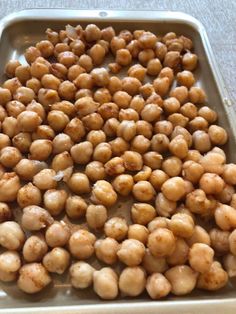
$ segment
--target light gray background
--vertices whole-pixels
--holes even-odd
[[[154,10],[160,10],[181,11],[192,15],[203,23],[206,29],[218,64],[233,103],[236,107],[236,0],[158,0],[81,0],[83,1],[75,0],[0,0],[0,19],[10,13],[28,8],[52,8],[101,9]]]

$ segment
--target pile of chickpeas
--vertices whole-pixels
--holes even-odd
[[[137,297],[145,291],[153,300],[172,295],[187,295],[195,288],[213,291],[224,287],[230,277],[236,276],[236,164],[226,162],[226,155],[221,147],[229,140],[226,130],[217,124],[217,112],[207,105],[205,93],[196,80],[194,72],[198,64],[198,58],[194,51],[191,39],[171,32],[160,37],[148,31],[140,30],[115,32],[112,27],[100,28],[90,23],[84,29],[79,25],[75,27],[68,25],[61,31],[46,30],[46,38],[25,50],[25,65],[16,60],[10,60],[4,69],[8,78],[0,88],[0,244],[3,251],[0,255],[0,280],[6,282],[17,281],[18,288],[29,294],[37,293],[52,282],[53,273],[64,274],[68,269],[72,286],[78,290],[91,287],[100,298],[110,300],[120,296]],[[124,199],[133,200],[130,208],[121,205],[121,215],[111,213],[111,209]],[[100,267],[93,268],[94,257],[99,261]],[[113,62],[107,64],[106,59],[108,55],[113,57]],[[21,210],[18,216],[15,210],[17,205]]]

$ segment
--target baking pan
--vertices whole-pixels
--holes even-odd
[[[197,83],[205,89],[207,93],[209,106],[218,112],[220,125],[225,126],[231,138],[225,148],[229,161],[236,162],[235,154],[236,124],[233,123],[236,117],[211,49],[205,30],[201,23],[191,16],[177,12],[139,11],[119,11],[77,10],[47,9],[35,9],[13,13],[0,21],[0,83],[4,80],[4,66],[9,59],[15,59],[24,60],[23,53],[26,48],[43,38],[45,29],[49,27],[56,30],[64,28],[66,24],[79,24],[83,26],[92,22],[101,27],[111,25],[118,31],[122,29],[143,29],[151,31],[157,34],[162,34],[171,31],[188,36],[193,40],[196,53],[199,57],[199,67],[196,73]],[[236,280],[231,282],[226,288],[216,292],[195,291],[190,295],[183,297],[170,297],[166,300],[156,301],[151,301],[145,294],[135,299],[124,298],[109,302],[100,300],[91,289],[83,291],[72,289],[66,277],[54,276],[54,286],[47,287],[44,291],[36,295],[30,296],[19,291],[15,284],[1,284],[0,293],[0,313],[62,313],[66,314],[77,313],[87,314],[92,313],[100,314],[111,313],[116,314],[121,313],[147,313],[151,314],[174,313],[188,314],[195,313],[236,313]]]

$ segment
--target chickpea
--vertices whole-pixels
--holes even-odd
[[[177,81],[178,85],[186,86],[188,88],[192,87],[194,85],[195,81],[194,75],[192,74],[193,73],[187,70],[185,70],[183,71],[178,73],[177,76]]]
[[[56,247],[58,248],[54,248],[44,256],[43,260],[43,264],[47,271],[59,274],[63,274],[68,267],[69,265],[70,260],[70,256],[68,252],[64,248]]]
[[[185,184],[183,179],[179,177],[172,177],[164,182],[161,189],[165,197],[172,201],[177,201],[181,199],[185,194],[186,190],[185,189]]]
[[[92,284],[93,278],[93,274],[95,270],[94,268],[87,263],[81,261],[74,263],[69,270],[71,279],[71,283],[74,288],[83,289],[87,288],[88,287]]]
[[[107,102],[109,103],[105,103],[99,106],[98,111],[98,112],[102,117],[104,120],[115,119],[113,118],[118,118],[119,112],[119,108],[116,104],[112,102]]]
[[[98,161],[93,161],[89,163],[88,163],[85,169],[85,173],[89,179],[91,181],[95,182],[99,180],[103,180],[105,178],[106,174],[105,169],[102,163]]]
[[[194,132],[192,138],[193,138],[193,142],[194,148],[200,152],[201,153],[208,152],[211,148],[211,143],[209,135],[204,131],[200,130]]]
[[[6,135],[11,138],[18,134],[20,132],[18,122],[16,118],[12,117],[6,117],[2,123],[1,125],[2,127],[2,132]]]
[[[6,73],[7,77],[12,78],[15,76],[15,71],[17,67],[21,65],[21,63],[17,60],[12,60],[14,59],[10,60],[9,60],[5,67],[5,75]]]
[[[118,91],[113,94],[113,100],[117,105],[120,108],[126,109],[128,108],[132,98],[127,92],[123,91]]]
[[[44,107],[48,109],[50,105],[54,104],[55,103],[60,101],[60,99],[57,91],[51,89],[47,89],[41,88],[38,93],[38,100],[43,106]]]
[[[236,258],[235,256],[231,254],[227,254],[224,258],[223,261],[224,267],[227,272],[227,273],[229,277],[229,278],[234,277],[235,277],[235,266]]]
[[[136,134],[136,125],[134,121],[123,120],[119,125],[117,129],[117,135],[118,137],[122,137],[125,141],[129,141],[133,139]]]
[[[208,209],[210,205],[209,200],[208,200],[204,191],[200,189],[197,189],[192,192],[187,194],[186,199],[186,205],[189,210],[194,213],[201,214],[203,214]]]
[[[188,145],[183,135],[178,135],[172,139],[169,145],[169,149],[172,154],[181,159],[184,159],[187,155],[188,149]]]
[[[115,29],[114,31],[113,27],[109,26],[110,27],[107,27],[101,30],[101,35],[103,39],[109,42],[110,42],[115,35]]]
[[[49,213],[53,216],[59,215],[61,213],[65,206],[66,200],[68,196],[66,191],[62,190],[58,190],[52,189],[51,190],[47,190],[44,195],[44,203],[45,209],[47,209]]]
[[[97,240],[95,243],[95,249],[96,257],[103,262],[110,265],[114,264],[117,260],[117,253],[119,246],[119,244],[115,239],[107,237],[108,238]]]
[[[6,109],[9,116],[13,116],[13,117],[17,118],[18,115],[26,109],[24,108],[26,108],[24,104],[18,101],[9,101],[6,105]],[[6,116],[7,115],[3,116],[6,117]]]
[[[147,280],[146,289],[149,295],[152,299],[157,300],[168,295],[170,293],[171,289],[171,285],[169,281],[165,278],[165,276],[159,273],[154,273],[156,274],[152,274]]]
[[[134,109],[130,108],[126,109],[121,109],[119,112],[119,120],[121,121],[128,120],[132,121],[132,120],[136,122],[137,121],[139,120],[139,115]]]
[[[91,233],[86,230],[80,229],[82,230],[75,231],[71,236],[69,240],[69,249],[71,254],[78,259],[86,259],[90,257],[94,252],[94,244],[96,240],[96,239],[95,235]]]
[[[28,238],[24,244],[22,252],[23,254],[23,256],[26,262],[40,262],[43,258],[46,253],[47,253],[48,249],[47,243],[46,243],[44,237],[39,234],[37,235],[33,235]]]
[[[172,216],[170,222],[169,220],[168,226],[175,236],[179,236],[184,238],[188,238],[191,237],[194,231],[194,222],[191,216],[187,214],[181,213],[177,213]]]
[[[128,231],[128,228],[126,220],[124,218],[116,217],[112,217],[114,218],[110,218],[105,224],[104,228],[104,232],[106,236],[114,239],[118,241],[122,241],[126,236]]]
[[[13,168],[22,158],[22,156],[20,152],[17,148],[9,146],[8,146],[1,148],[0,157],[0,161],[3,166],[9,168]]]
[[[86,141],[84,141],[71,147],[70,152],[73,159],[75,163],[80,164],[87,164],[90,160],[93,153],[93,146],[90,142]]]
[[[200,275],[198,279],[197,286],[198,288],[206,290],[213,291],[217,290],[223,287],[227,284],[228,280],[228,276],[226,272],[223,269],[220,263],[216,261],[214,261],[211,265],[210,269],[206,272]]]
[[[126,151],[122,156],[122,160],[123,158],[125,168],[130,171],[137,171],[142,169],[143,164],[142,157],[139,153],[131,151]]]
[[[155,195],[155,191],[152,185],[147,181],[138,181],[133,187],[133,188],[132,192],[136,200],[137,199],[139,201],[149,201],[153,199]]]
[[[24,132],[32,132],[36,130],[39,125],[40,125],[42,120],[41,119],[39,115],[35,112],[31,111],[24,111],[17,116],[17,121],[20,129]]]
[[[82,118],[82,121],[84,125],[87,130],[100,130],[102,127],[104,122],[100,114],[98,113],[94,113],[87,115],[88,116]]]
[[[236,222],[235,217],[236,219],[236,213],[234,208],[228,205],[219,203],[218,206],[217,206],[214,214],[216,223],[222,230],[227,231],[231,229],[231,228],[235,228],[235,224]]]
[[[49,74],[49,66],[47,64],[40,62],[39,58],[38,58],[31,64],[30,68],[30,72],[31,76],[36,78],[40,80],[45,74]],[[30,79],[30,77],[27,77],[27,79]],[[55,73],[51,73],[54,74],[55,76]],[[50,66],[53,67],[53,65]]]
[[[147,225],[149,222],[155,218],[156,214],[155,208],[149,204],[145,203],[134,203],[132,206],[131,211],[132,221],[137,224],[143,225]]]
[[[209,271],[213,262],[213,260],[214,252],[212,248],[206,244],[202,243],[196,243],[190,248],[189,255],[189,261],[190,265],[194,270],[199,272],[201,273],[205,273]]]
[[[31,263],[23,265],[19,271],[19,277],[17,283],[19,289],[27,293],[31,294],[36,293],[40,291],[50,284],[51,280],[51,278],[48,273],[47,271],[41,263]]]
[[[93,154],[93,159],[97,161],[99,161],[103,163],[107,162],[111,158],[112,154],[111,145],[107,143],[103,143],[103,142],[99,144],[95,147]]]
[[[45,109],[40,103],[35,101],[34,99],[33,101],[26,106],[26,110],[29,111],[31,111],[37,113],[39,117],[40,117],[42,121],[45,119],[46,114]]]
[[[188,52],[184,54],[182,60],[182,64],[184,69],[189,71],[193,71],[197,67],[198,59],[197,55],[190,52]]]
[[[202,190],[207,194],[216,194],[220,193],[223,189],[225,184],[221,177],[219,175],[212,173],[204,173],[201,178],[199,182],[199,185]]]
[[[160,72],[162,68],[162,66],[160,60],[157,58],[153,59],[152,59],[148,62],[147,67],[147,74],[153,76],[157,76]]]
[[[143,257],[145,253],[145,247],[142,242],[139,241],[134,239],[130,239],[123,241],[120,247],[117,252],[117,255],[120,261],[121,261],[127,265],[130,266],[135,266],[139,265],[142,261]]]
[[[115,156],[120,156],[124,153],[129,150],[129,143],[122,138],[120,137],[118,137],[113,140],[109,142],[109,144],[111,148],[112,154]]]
[[[17,223],[13,221],[6,221],[0,224],[0,245],[8,250],[20,250],[22,247],[25,241],[25,235],[20,225]]]
[[[161,96],[162,97],[166,96],[167,92],[168,93],[170,86],[170,81],[168,77],[164,77],[160,78],[161,77],[157,78],[153,81],[153,85],[155,92]],[[174,94],[173,97],[175,97]]]
[[[6,80],[2,85],[2,87],[4,90],[1,90],[1,94],[3,98],[2,100],[5,104],[5,101],[7,101],[9,95],[8,92],[3,91],[5,90],[5,89],[9,90],[12,95],[14,95],[17,89],[22,86],[21,82],[20,81],[17,77],[14,77],[14,78]],[[29,80],[26,83],[26,87],[30,87],[29,88],[31,87],[27,86],[27,83]],[[11,100],[10,97],[9,100]]]
[[[152,170],[150,167],[144,165],[141,170],[137,173],[135,174],[133,178],[135,182],[142,181],[147,181],[149,178],[151,174]]]
[[[203,167],[206,173],[207,172],[211,172],[217,174],[222,174],[224,167],[225,157],[217,153],[210,151],[201,158],[200,163]]]
[[[4,251],[0,256],[0,280],[4,282],[8,282],[16,280],[17,276],[17,273],[21,266],[21,262],[20,257],[18,253],[14,251]]]
[[[163,61],[164,58],[167,52],[167,48],[166,45],[161,42],[157,41],[155,45],[155,53],[157,58],[161,61]]]
[[[136,135],[142,135],[147,138],[150,139],[152,136],[153,127],[152,127],[151,123],[148,122],[143,120],[140,120],[136,122]]]
[[[99,90],[98,88],[94,94],[94,99],[95,101],[101,103],[99,104],[109,103],[111,101],[112,97],[108,89],[106,88],[99,88]]]
[[[184,128],[187,126],[189,119],[181,114],[179,113],[174,113],[170,115],[169,114],[168,121],[172,123],[173,127],[180,126]]]
[[[76,64],[74,65],[72,65],[68,70],[67,76],[70,81],[72,81],[76,80],[76,79],[80,74],[85,73],[85,69],[80,66],[81,65]]]
[[[0,202],[0,223],[2,223],[2,222],[10,220],[12,216],[12,212],[10,208],[6,203],[2,202]]]
[[[102,205],[90,205],[87,207],[86,214],[86,219],[89,227],[96,230],[97,229],[99,229],[103,227],[107,219],[107,209]]]
[[[191,269],[189,266],[185,265],[178,265],[180,266],[175,266],[166,271],[165,276],[170,283],[171,285],[171,292],[176,295],[184,295],[190,293],[195,287],[196,286],[198,273]]]
[[[115,191],[121,195],[124,196],[126,196],[130,194],[132,190],[134,183],[133,177],[131,175],[127,174],[123,174],[119,175],[113,180],[112,185]]]
[[[85,72],[90,72],[93,68],[92,58],[89,56],[85,54],[82,54],[79,58],[79,60],[77,64],[79,65],[87,71]]]
[[[235,231],[236,230],[232,231],[229,237],[229,246],[230,252],[234,255],[236,255],[236,244],[235,246],[236,242],[236,233]]]
[[[93,276],[93,285],[95,293],[101,298],[107,300],[114,299],[117,297],[118,293],[118,279],[117,275],[114,270],[108,267],[104,267],[106,268],[103,268],[98,271],[94,271]]]
[[[68,243],[70,236],[70,230],[68,226],[62,221],[58,222],[55,222],[48,227],[45,234],[45,238],[47,243],[50,247],[57,247],[66,245]]]
[[[157,169],[153,171],[152,172],[149,178],[150,183],[152,184],[156,191],[158,191],[160,190],[162,185],[169,177],[164,171]]]
[[[155,93],[155,90],[153,84],[149,83],[145,83],[147,84],[142,85],[139,90],[139,91],[141,95],[145,100],[149,97],[154,93]]]
[[[62,51],[64,52],[60,52],[57,57],[59,63],[63,64],[65,67],[69,68],[73,65],[74,65],[76,61],[76,57],[74,53],[70,51]]]
[[[190,102],[194,104],[201,104],[205,102],[206,100],[206,95],[203,89],[197,86],[192,86],[194,87],[191,87],[188,94]]]
[[[19,80],[22,84],[25,84],[27,80],[29,80],[31,78],[30,67],[29,65],[21,65],[17,67],[15,71],[15,75]]]
[[[122,82],[118,77],[114,76],[112,76],[112,78],[111,76],[107,87],[109,91],[112,95],[118,91],[121,91],[122,89]]]
[[[91,74],[85,73],[81,73],[75,78],[73,82],[76,87],[80,89],[86,89],[91,90],[93,88],[94,84],[94,82]],[[92,95],[84,95],[80,97],[78,97],[78,93],[76,93],[76,97],[75,98],[77,99],[88,96],[88,97]]]
[[[54,63],[49,65],[50,73],[57,77],[57,78],[62,79],[66,79],[66,78],[68,71],[67,67],[64,65],[60,63]],[[61,45],[66,45],[64,44],[59,44],[57,45],[56,46]],[[57,47],[55,47],[55,52],[56,54],[56,49]],[[49,72],[44,73],[46,74]]]
[[[84,33],[85,35],[86,41],[91,42],[99,40],[101,37],[102,36],[101,31],[95,24],[88,24],[85,29]]]
[[[142,263],[142,265],[147,272],[149,274],[158,273],[162,273],[168,269],[168,266],[165,258],[161,257],[155,257],[155,256],[151,254],[149,249],[146,249],[144,257]]]
[[[210,123],[214,123],[217,119],[218,117],[216,111],[215,111],[207,106],[205,106],[201,107],[198,111],[198,115],[202,117]]]
[[[193,119],[197,117],[197,107],[193,104],[190,102],[188,102],[181,106],[181,107],[179,111],[180,111],[180,113],[190,119]],[[204,118],[203,115],[202,117]]]
[[[85,134],[85,129],[82,122],[78,117],[74,118],[69,122],[64,130],[64,132],[65,134],[62,133],[63,135],[60,134],[55,137],[53,141],[53,144],[56,140],[60,143],[54,143],[57,144],[61,144],[63,145],[66,140],[66,147],[68,146],[72,146],[72,141],[77,142],[79,142]],[[70,138],[70,142],[69,144],[69,140]],[[68,148],[65,150],[69,150]],[[64,136],[67,135],[66,137]]]
[[[55,136],[52,142],[53,148],[53,153],[55,154],[59,154],[64,152],[65,151],[69,151],[71,148],[73,144],[73,143],[69,135],[62,133]]]
[[[148,229],[144,226],[139,224],[133,224],[129,226],[128,233],[128,239],[133,239],[137,240],[141,242],[145,245],[147,242],[148,237],[149,233]]]
[[[175,201],[168,200],[162,193],[158,193],[158,194],[155,201],[155,207],[158,214],[165,217],[169,217],[172,213],[173,214],[176,209],[176,205],[177,206]]]
[[[17,195],[17,202],[21,208],[23,208],[30,205],[40,205],[40,204],[42,200],[41,191],[35,186],[31,183],[28,183],[20,188]]]
[[[13,137],[12,142],[12,143],[21,153],[25,153],[29,152],[29,149],[31,145],[32,141],[31,142],[31,137],[30,133],[25,132],[21,132],[19,133]],[[1,142],[1,138],[0,136],[0,140]]]
[[[215,125],[211,125],[209,128],[208,132],[211,142],[215,145],[223,145],[227,142],[228,138],[228,136],[226,130],[219,126]]]
[[[67,183],[68,186],[72,192],[79,195],[82,194],[89,193],[90,191],[90,186],[88,177],[83,173],[77,172],[75,173],[73,173],[71,177],[69,179]]]
[[[200,152],[197,150],[191,149],[193,150],[189,150],[187,155],[185,159],[185,161],[191,160],[197,162],[197,164],[200,160],[202,156]]]
[[[140,114],[143,120],[151,123],[156,122],[160,117],[163,111],[157,104],[146,104],[144,108],[143,109]]]
[[[98,180],[94,185],[92,191],[92,196],[91,198],[94,203],[99,204],[109,207],[115,204],[115,203],[117,199],[117,195],[112,186],[110,183],[104,180]]]
[[[131,149],[141,154],[146,153],[148,150],[150,146],[150,141],[142,135],[139,135],[135,136],[131,143]]]
[[[28,230],[32,231],[36,231],[44,228],[52,224],[54,220],[51,216],[44,208],[35,205],[31,205],[29,206],[28,206],[23,209],[23,213],[21,221],[23,227]]]
[[[89,51],[89,54],[92,59],[94,65],[101,65],[104,60],[106,52],[104,48],[104,47],[99,44],[94,44],[96,45],[93,45]]]
[[[174,252],[176,243],[176,240],[172,232],[172,231],[169,230],[165,228],[158,228],[149,234],[147,245],[149,249],[151,254],[156,257],[164,257],[169,256]]]
[[[75,96],[75,94],[77,90],[74,83],[73,83],[68,80],[61,82],[58,89],[58,93],[61,98],[66,100],[70,101],[74,100]]]
[[[104,131],[100,130],[91,130],[87,135],[87,141],[88,141],[95,147],[99,144],[106,141],[106,135]]]
[[[57,155],[52,159],[51,168],[57,172],[63,170],[64,170],[70,167],[73,167],[73,161],[69,153],[65,151],[66,152],[61,153]]]
[[[33,90],[36,95],[41,87],[42,87],[41,82],[39,79],[32,77],[34,78],[32,78],[28,80],[27,79],[26,86],[28,88],[29,88]]]
[[[144,165],[148,166],[149,167],[154,170],[157,169],[159,169],[161,166],[163,158],[162,155],[154,151],[149,151],[143,155],[143,159]]]
[[[33,176],[33,184],[39,188],[41,190],[46,190],[56,188],[57,184],[57,182],[54,177],[55,177],[56,173],[53,169],[43,169]]]
[[[129,68],[127,74],[128,72],[129,77],[132,77],[137,79],[141,82],[143,82],[144,79],[147,71],[148,70],[143,67],[143,66],[139,64],[136,64],[134,65]]]
[[[68,216],[73,219],[77,219],[85,215],[87,209],[87,205],[85,201],[80,197],[75,195],[71,196],[69,196],[66,201],[65,209]]]
[[[229,252],[229,240],[230,232],[228,231],[223,231],[219,229],[215,228],[214,228],[210,230],[209,234],[211,242],[211,245],[216,252],[221,255],[226,253]]]
[[[205,229],[198,225],[195,225],[194,230],[194,231],[191,237],[187,239],[187,242],[189,246],[191,246],[196,243],[202,243],[207,245],[210,246],[211,242],[211,241],[210,237],[208,233]]]
[[[188,180],[194,184],[198,183],[200,179],[204,172],[204,167],[200,164],[194,161],[190,160],[184,162],[182,168],[182,174],[184,179]]]
[[[225,165],[224,164],[223,172],[222,176],[224,180],[227,184],[230,184],[235,185],[236,183],[235,175],[236,171],[236,165],[232,163],[230,163]]]
[[[34,175],[35,175],[41,170],[44,168],[45,168],[45,164],[42,162],[41,162],[34,160],[25,159],[21,159],[14,169],[21,179],[26,180],[32,180]]]
[[[121,273],[119,279],[119,285],[120,291],[124,294],[128,296],[137,296],[141,294],[145,288],[146,280],[146,275],[144,269],[140,267],[135,266],[137,267],[126,267]]]
[[[93,81],[96,86],[103,87],[108,85],[109,81],[109,75],[106,69],[104,68],[94,68],[91,72],[91,74]]]
[[[189,251],[189,247],[184,239],[180,238],[177,238],[176,240],[176,244],[174,252],[169,256],[167,257],[167,261],[169,265],[173,266],[185,264],[187,262],[188,258]]]
[[[180,107],[180,103],[178,99],[174,97],[170,97],[166,99],[165,99],[163,103],[163,105],[164,109],[167,114],[171,114],[179,111]]]
[[[99,104],[93,101],[92,97],[90,97],[86,96],[86,97],[79,98],[75,103],[75,108],[80,118],[81,118],[89,114],[94,113],[97,109]]]
[[[43,139],[39,139],[34,141],[33,141],[30,147],[30,158],[40,160],[40,161],[47,160],[51,153],[52,153],[53,147],[52,142],[49,140]]]
[[[20,180],[18,176],[15,172],[5,172],[0,179],[0,202],[10,202],[16,200],[17,194],[21,186],[20,184]]]
[[[173,129],[172,123],[171,122],[166,120],[161,120],[163,121],[158,121],[155,123],[155,127],[154,128],[155,134],[159,134],[160,133],[165,135],[168,136],[172,133]]]
[[[148,62],[153,59],[154,59],[155,55],[154,51],[151,49],[143,49],[145,50],[141,50],[138,54],[138,59],[141,65],[146,66],[147,66]]]

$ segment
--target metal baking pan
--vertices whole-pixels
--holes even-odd
[[[199,85],[203,86],[207,93],[209,106],[218,111],[220,124],[226,128],[230,136],[230,141],[225,147],[229,161],[236,161],[234,156],[236,133],[235,114],[217,66],[204,28],[201,23],[191,16],[177,12],[139,11],[115,11],[40,9],[34,9],[11,14],[0,21],[0,82],[4,81],[4,66],[9,59],[18,59],[23,60],[23,53],[26,47],[33,45],[38,41],[43,38],[45,29],[49,27],[56,30],[63,29],[67,23],[74,25],[78,24],[85,25],[92,22],[102,27],[112,25],[117,31],[123,29],[143,29],[151,31],[157,34],[161,34],[171,31],[188,36],[193,40],[196,53],[199,57],[199,67],[196,73]],[[166,300],[156,301],[151,301],[145,294],[135,299],[124,298],[109,302],[101,301],[91,289],[84,291],[77,291],[71,288],[66,277],[54,276],[54,285],[47,288],[42,292],[36,295],[30,296],[19,291],[15,284],[0,284],[0,313],[59,313],[69,314],[74,313],[88,314],[93,313],[100,314],[111,313],[116,314],[121,313],[150,313],[179,313],[184,314],[199,313],[236,313],[236,280],[231,282],[226,288],[216,292],[195,291],[190,295],[183,297],[170,297]]]

